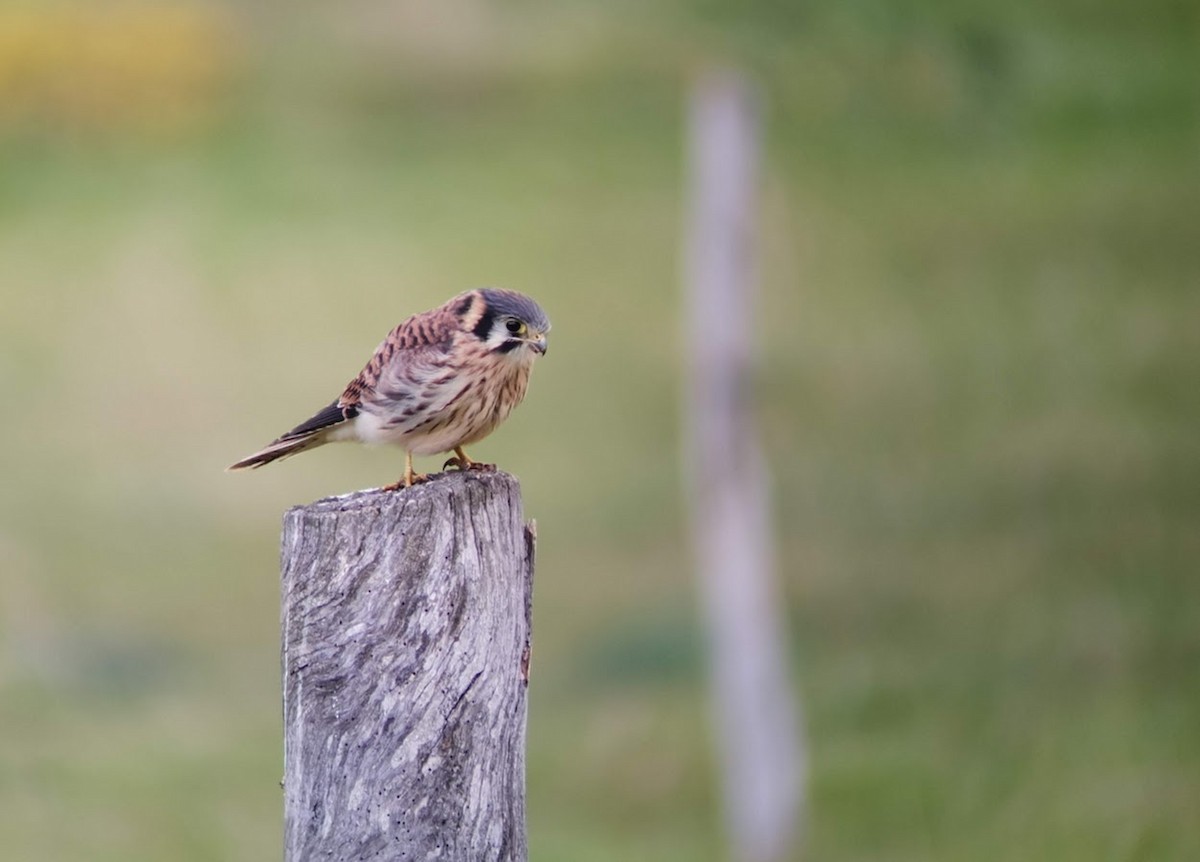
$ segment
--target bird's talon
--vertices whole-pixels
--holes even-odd
[[[451,466],[455,467],[458,471],[473,471],[492,472],[496,470],[496,465],[492,464],[486,464],[474,461],[467,455],[461,446],[454,448],[454,454],[451,458],[447,460],[443,466],[443,471]]]
[[[490,464],[474,461],[469,459],[465,461],[457,457],[450,457],[443,465],[442,469],[445,470],[452,468],[460,472],[470,471],[485,472],[494,472],[497,468],[495,464]]]
[[[391,492],[403,490],[410,487],[427,482],[430,478],[428,474],[415,473],[410,476],[406,476],[402,477],[394,483],[381,487],[380,490],[386,492]]]

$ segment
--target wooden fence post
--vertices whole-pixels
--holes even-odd
[[[714,708],[719,745],[725,815],[733,859],[737,862],[776,862],[790,857],[798,834],[804,794],[805,753],[799,730],[798,702],[792,688],[785,623],[774,571],[774,547],[765,460],[758,439],[752,400],[753,361],[758,341],[755,320],[755,236],[761,127],[758,94],[744,77],[730,70],[704,75],[693,89],[689,115],[690,207],[686,245],[685,342],[688,347],[684,423],[688,495],[699,584],[708,623]]]
[[[525,743],[534,531],[524,524],[519,484],[511,475],[498,473],[446,474],[403,492],[366,491],[294,508],[285,515],[282,546],[282,650],[284,729],[285,862],[370,860],[525,861]]]

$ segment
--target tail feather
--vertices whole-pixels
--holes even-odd
[[[333,430],[357,415],[357,408],[353,406],[342,406],[339,401],[335,401],[312,417],[257,452],[240,460],[226,468],[229,471],[257,468],[273,461],[282,459],[330,441]]]
[[[227,471],[258,468],[264,465],[321,445],[327,441],[327,434],[323,429],[296,436],[288,435],[273,442],[261,450],[238,461],[228,467]]]

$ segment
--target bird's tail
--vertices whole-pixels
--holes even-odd
[[[291,434],[283,436],[257,452],[238,461],[228,467],[227,471],[258,468],[264,465],[316,447],[328,442],[328,429],[319,429],[300,434]]]

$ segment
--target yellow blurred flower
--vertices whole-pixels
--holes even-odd
[[[50,130],[104,130],[128,128],[150,131],[168,131],[190,126],[209,115],[230,80],[234,60],[232,20],[217,6],[183,3],[159,4],[128,2],[101,6],[76,3],[0,6],[0,130],[32,126]]]

